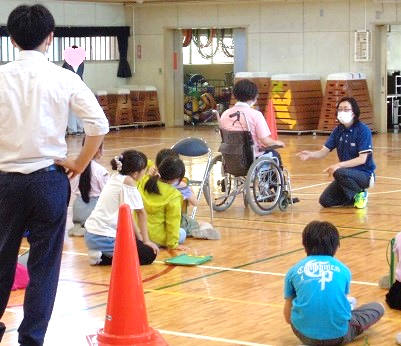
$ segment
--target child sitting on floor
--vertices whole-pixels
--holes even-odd
[[[85,227],[87,231],[85,234],[85,240],[88,250],[89,260],[91,265],[104,265],[111,264],[114,251],[119,208],[122,203],[128,204],[135,213],[138,220],[138,226],[134,227],[139,261],[141,265],[153,263],[159,251],[158,246],[149,240],[147,224],[147,217],[141,197],[135,184],[145,173],[147,165],[147,158],[143,153],[135,150],[128,150],[111,160],[112,169],[118,171],[109,180],[102,191],[95,208],[85,223]]]
[[[180,192],[171,185],[175,182],[180,182],[183,178],[185,174],[185,167],[183,162],[179,158],[173,157],[168,157],[163,160],[158,168],[158,174],[151,175],[147,175],[138,182],[138,189],[142,197],[147,216],[147,220],[149,233],[149,238],[158,245],[172,249],[185,251],[189,249],[188,247],[181,245],[186,239],[186,231],[180,227],[182,196]]]
[[[72,219],[74,226],[68,230],[68,236],[84,236],[86,230],[84,227],[85,222],[95,207],[101,192],[107,181],[109,180],[110,176],[106,168],[95,161],[98,160],[102,157],[103,151],[103,142],[94,157],[82,173],[76,176],[70,180],[71,192],[76,195],[73,205]],[[85,140],[81,143],[84,144]]]
[[[200,220],[192,219],[186,212],[186,210],[182,210],[181,221],[181,228],[186,229],[187,236],[191,236],[195,238],[214,240],[220,239],[220,234],[217,230],[213,229],[211,224]],[[199,201],[194,194],[192,190],[188,185],[187,179],[184,179],[179,182],[176,182],[172,185],[179,190],[182,195],[185,204],[189,204],[193,206],[197,206]],[[163,149],[158,152],[156,159],[156,169],[164,159],[169,156],[179,158],[179,156],[174,150],[170,149]]]
[[[389,288],[389,292],[386,295],[386,301],[390,308],[401,310],[401,264],[399,260],[401,251],[401,231],[396,236],[394,240],[394,244],[392,250],[394,254],[395,258],[394,264],[395,268],[395,283],[390,282],[390,275],[387,275],[381,278],[378,285],[382,288]]]
[[[338,260],[334,256],[340,244],[340,238],[337,228],[329,222],[317,221],[312,221],[305,228],[302,234],[302,242],[307,256],[292,267],[287,273],[285,278],[284,293],[285,303],[283,312],[285,319],[290,325],[295,335],[306,345],[343,345],[350,342],[379,320],[384,315],[384,308],[382,304],[375,302],[365,304],[358,308],[351,309],[351,300],[347,298],[351,281],[351,273],[348,267]]]

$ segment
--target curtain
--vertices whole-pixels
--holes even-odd
[[[128,45],[128,38],[130,35],[130,27],[126,26],[118,27],[80,27],[56,27],[54,33],[55,37],[82,37],[105,36],[117,36],[119,53],[120,53],[120,59],[117,74],[118,77],[126,78],[132,76],[131,70],[127,59]],[[0,26],[0,36],[8,36],[7,30],[5,26]]]
[[[72,27],[66,26],[67,27],[60,26],[55,27],[55,37],[82,37],[105,36],[130,36],[130,27],[126,26],[108,27],[96,26],[98,27],[88,27],[76,26]],[[8,36],[6,26],[0,26],[0,36]]]
[[[120,59],[117,73],[117,77],[127,78],[132,76],[131,70],[129,64],[127,60],[128,42],[128,36],[126,35],[118,35],[117,37],[118,43],[118,47],[120,55]]]

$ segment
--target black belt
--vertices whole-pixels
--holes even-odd
[[[33,174],[37,173],[48,172],[56,171],[63,172],[63,168],[62,167],[55,164],[54,164],[47,167],[34,171],[28,174]],[[0,171],[0,175],[11,175],[16,174],[20,175],[24,173],[16,172],[10,172]]]

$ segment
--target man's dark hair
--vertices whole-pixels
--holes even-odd
[[[233,94],[236,99],[241,102],[246,102],[250,100],[254,100],[257,97],[258,93],[257,85],[253,82],[247,79],[242,79],[235,83],[234,87],[233,88]]]
[[[22,5],[15,8],[9,15],[7,23],[7,30],[12,39],[13,39],[22,50],[32,50],[36,48],[45,40],[47,36],[55,30],[55,22],[53,17],[49,10],[44,6],[39,4],[33,5]]]
[[[307,225],[303,231],[302,236],[302,243],[308,256],[315,255],[319,255],[334,256],[340,244],[340,240],[339,233],[337,229],[332,223],[323,221],[312,221]]]
[[[360,113],[360,109],[356,100],[352,97],[343,97],[343,98],[339,100],[336,106],[336,110],[338,113],[338,108],[341,103],[344,102],[349,102],[351,106],[353,114],[354,114],[354,123],[358,122],[359,121]]]

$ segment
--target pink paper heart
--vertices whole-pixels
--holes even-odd
[[[86,54],[85,50],[83,48],[79,47],[75,48],[69,47],[64,50],[64,58],[67,63],[73,67],[76,68],[84,61]]]

